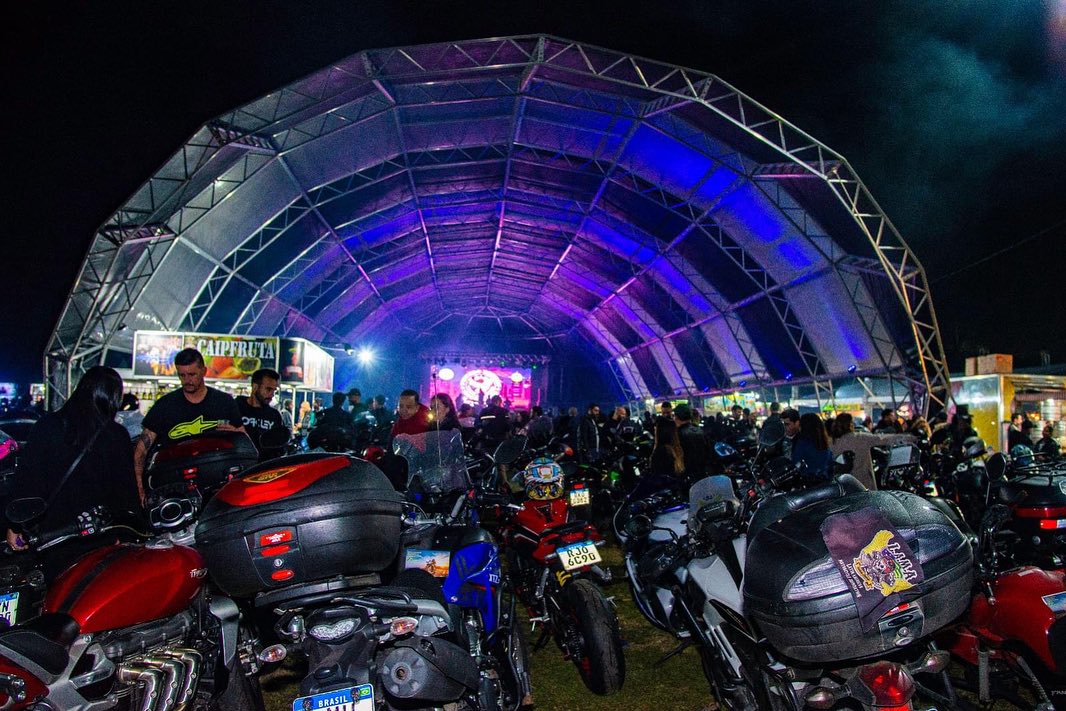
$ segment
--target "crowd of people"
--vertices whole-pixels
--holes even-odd
[[[547,444],[553,437],[563,438],[585,462],[606,461],[621,443],[651,438],[649,473],[654,477],[671,477],[690,482],[716,472],[715,443],[750,441],[767,421],[778,419],[785,436],[780,449],[811,480],[829,479],[834,458],[846,451],[854,453],[853,474],[873,489],[871,448],[901,442],[923,442],[932,447],[959,447],[975,434],[965,407],[960,405],[950,423],[942,414],[930,423],[920,416],[904,422],[893,408],[882,409],[878,421],[859,421],[846,412],[830,420],[773,403],[764,422],[740,405],[706,416],[687,404],[661,403],[656,414],[648,410],[637,420],[623,404],[606,411],[592,402],[581,413],[576,407],[548,412],[539,405],[519,412],[497,394],[484,407],[453,401],[449,395],[436,392],[425,405],[415,389],[402,390],[393,411],[380,393],[364,404],[360,388],[333,394],[330,408],[317,400],[302,403],[298,413],[287,398],[278,409],[272,404],[280,384],[279,372],[264,368],[252,374],[250,395],[234,397],[206,385],[204,356],[190,347],[176,354],[175,365],[181,387],[159,398],[142,418],[136,398],[123,392],[122,380],[114,369],[99,366],[88,369],[64,407],[42,416],[32,430],[11,490],[16,496],[38,496],[46,501],[45,523],[67,519],[93,505],[120,510],[141,507],[145,501],[145,468],[151,449],[210,430],[246,432],[265,459],[284,453],[294,435],[304,449],[328,445],[344,451],[375,443],[387,446],[393,436],[438,431],[459,431],[467,445],[491,451],[510,436],[525,435],[533,446]],[[1058,456],[1053,423],[1046,423],[1038,440],[1033,422],[1020,413],[1013,417],[1008,434],[1008,450],[1021,445],[1048,456]],[[19,534],[9,528],[7,538],[12,548],[24,548]]]

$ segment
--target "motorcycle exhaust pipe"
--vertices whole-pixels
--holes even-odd
[[[142,661],[147,665],[160,670],[164,675],[163,685],[160,690],[160,698],[153,708],[171,711],[175,709],[178,697],[186,675],[186,666],[176,659],[153,657],[147,657]]]
[[[162,689],[165,683],[166,677],[163,671],[152,667],[138,664],[120,665],[117,670],[117,677],[120,682],[133,686],[142,686],[140,704],[137,711],[157,711]]]
[[[175,711],[185,711],[190,708],[195,695],[203,663],[203,655],[197,650],[186,648],[178,648],[161,652],[165,656],[177,660],[185,666],[185,677],[177,696]]]

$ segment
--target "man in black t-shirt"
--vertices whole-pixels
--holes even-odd
[[[288,440],[287,436],[280,434],[285,427],[281,413],[270,405],[279,384],[280,376],[276,370],[263,368],[254,372],[251,379],[251,393],[248,397],[240,396],[235,398],[246,431],[260,453],[260,461],[280,456],[284,453],[284,445]],[[272,436],[264,438],[270,431],[274,431]]]
[[[245,431],[237,405],[234,399],[222,391],[206,386],[204,378],[207,371],[202,354],[194,348],[186,348],[176,354],[174,361],[182,387],[159,398],[144,418],[142,434],[137,438],[134,450],[134,467],[138,489],[143,503],[145,495],[144,482],[144,470],[149,450],[157,442],[164,445],[214,429],[221,431]]]

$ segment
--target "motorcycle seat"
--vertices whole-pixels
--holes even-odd
[[[59,675],[66,669],[68,662],[68,651],[70,646],[77,638],[80,631],[78,623],[70,616],[59,613],[43,615],[28,622],[22,626],[0,633],[0,647],[5,647],[34,662],[50,674]]]
[[[760,531],[788,514],[802,509],[814,503],[868,490],[861,482],[849,473],[837,476],[832,482],[818,486],[793,492],[777,494],[759,508],[748,527],[747,539],[750,543]]]

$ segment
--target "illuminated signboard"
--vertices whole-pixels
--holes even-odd
[[[429,389],[430,394],[438,392],[447,393],[458,405],[460,401],[476,406],[485,406],[493,396],[499,395],[506,401],[510,401],[512,409],[523,410],[529,409],[533,402],[532,368],[526,367],[465,367],[452,363],[434,370]]]

